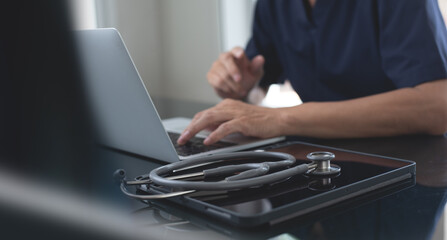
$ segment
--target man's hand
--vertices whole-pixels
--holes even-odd
[[[244,50],[239,47],[234,47],[231,51],[223,53],[218,58],[213,64],[207,75],[208,82],[215,90],[220,97],[225,98],[242,99],[246,97],[248,93],[261,78],[263,74],[263,67],[265,60],[263,56],[259,55],[255,57],[250,61],[245,54]]]
[[[226,99],[214,107],[201,112],[197,113],[190,124],[184,131],[178,140],[178,144],[184,144],[192,137],[202,130],[209,128],[215,128],[215,130],[205,139],[204,144],[209,145],[218,141],[222,138],[232,133],[239,132],[246,136],[250,136],[262,138],[269,138],[281,135],[280,128],[281,109],[277,109],[261,107],[248,104],[236,100]]]

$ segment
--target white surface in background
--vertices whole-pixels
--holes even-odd
[[[244,48],[250,37],[251,33],[253,14],[255,1],[251,0],[220,0],[219,4],[219,8],[221,33],[221,51],[227,51],[231,49],[236,46]]]
[[[290,107],[298,105],[302,103],[302,102],[298,95],[295,91],[290,84],[291,83],[287,81],[283,84],[275,84],[271,85],[265,97],[260,104],[260,105],[268,107]]]
[[[97,16],[96,11],[95,0],[70,0],[69,4],[70,3],[72,18],[74,24],[74,28],[77,29],[92,29],[97,28]]]
[[[447,0],[438,0],[440,9],[445,21],[446,23],[447,21]]]

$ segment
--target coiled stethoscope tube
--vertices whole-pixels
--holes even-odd
[[[277,182],[296,175],[315,172],[319,175],[324,174],[332,174],[341,170],[338,166],[330,166],[330,161],[335,155],[328,152],[315,152],[308,155],[308,158],[314,161],[310,163],[291,167],[296,161],[295,157],[287,153],[273,152],[237,152],[206,156],[180,161],[156,168],[149,173],[149,179],[145,180],[127,181],[124,178],[121,184],[121,189],[123,193],[130,197],[142,200],[157,199],[179,196],[197,191],[206,191],[235,190],[260,186]],[[193,168],[208,163],[218,162],[233,159],[247,159],[250,158],[259,159],[266,158],[280,160],[274,162],[252,163],[229,165],[207,170],[197,173],[165,177],[167,175],[185,168]],[[133,194],[127,191],[126,185],[148,185],[154,184],[174,189],[179,191],[164,194],[146,195]],[[233,175],[221,181],[211,182],[184,181],[179,179],[195,176],[215,177],[220,175]],[[284,170],[274,172],[269,174],[269,171],[278,169],[285,168]]]
[[[302,174],[309,170],[308,165],[304,164],[291,168],[270,174],[266,174],[270,168],[274,166],[278,162],[264,162],[260,168],[248,170],[239,174],[239,175],[244,177],[241,179],[227,178],[224,180],[216,182],[195,182],[189,181],[173,180],[161,177],[161,176],[170,172],[176,169],[188,167],[194,165],[210,162],[239,158],[270,158],[281,159],[287,162],[289,166],[294,164],[296,160],[292,155],[284,153],[270,152],[242,152],[240,153],[233,153],[221,154],[184,161],[178,162],[157,168],[150,172],[149,176],[154,183],[163,186],[177,189],[188,190],[234,190],[258,186],[279,181],[287,178],[291,176]],[[234,170],[236,170],[238,166],[234,164]]]

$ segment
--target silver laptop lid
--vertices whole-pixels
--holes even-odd
[[[162,124],[158,114],[131,58],[117,30],[113,29],[95,29],[76,31],[79,51],[83,66],[88,96],[101,136],[101,144],[111,147],[135,153],[168,162],[174,162],[180,160]]]

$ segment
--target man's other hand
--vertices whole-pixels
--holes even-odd
[[[263,68],[265,60],[263,56],[259,55],[255,57],[251,60],[247,58],[243,49],[239,47],[236,47],[228,52],[222,53],[219,57],[213,64],[207,75],[207,79],[209,83],[215,90],[218,95],[223,98],[244,99],[248,94],[248,93],[261,78],[263,75]]]

